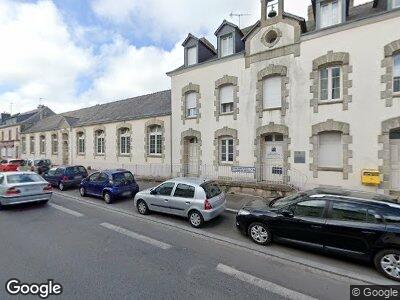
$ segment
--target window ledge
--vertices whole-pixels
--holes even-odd
[[[104,157],[106,155],[104,154],[97,154],[99,153],[95,154],[95,156],[100,157]]]
[[[227,162],[221,162],[220,161],[219,166],[227,166],[232,167],[234,164],[234,162],[229,163]]]
[[[129,157],[132,155],[128,154],[118,154],[119,157]]]
[[[273,111],[282,110],[282,107],[275,107],[271,108],[264,108],[263,111]]]
[[[318,105],[324,105],[339,104],[343,103],[343,100],[319,100],[318,103]]]
[[[344,169],[342,168],[326,167],[318,167],[318,171],[336,172],[343,172]]]
[[[77,156],[85,156],[85,153],[78,153]]]
[[[394,98],[400,98],[400,92],[394,92],[393,95]]]
[[[162,158],[162,154],[148,154],[147,157],[154,158]]]
[[[223,116],[229,116],[234,114],[234,112],[229,112],[227,113],[221,113],[218,115]]]
[[[199,116],[192,116],[190,117],[186,116],[186,120],[198,119],[196,118]]]

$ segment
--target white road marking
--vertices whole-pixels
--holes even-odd
[[[172,246],[170,245],[154,239],[141,235],[126,229],[107,223],[103,223],[99,225],[101,226],[114,231],[132,238],[149,244],[160,248],[166,250],[170,249]]]
[[[80,217],[84,216],[83,214],[69,209],[52,203],[49,204],[49,205],[54,208],[65,213],[72,215],[76,217]]]
[[[251,284],[273,293],[289,299],[308,300],[316,300],[316,298],[311,297],[307,295],[291,290],[276,284],[256,277],[246,273],[244,273],[233,268],[222,264],[219,264],[216,269],[220,272],[233,277],[244,282]]]

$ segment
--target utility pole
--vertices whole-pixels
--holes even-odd
[[[231,12],[230,16],[231,18],[236,17],[238,18],[239,28],[241,28],[241,18],[245,16],[249,16],[252,14],[236,13]]]

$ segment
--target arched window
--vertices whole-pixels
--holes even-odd
[[[129,128],[122,128],[120,129],[119,130],[119,150],[121,155],[129,155],[131,152],[131,141],[130,132]]]
[[[282,107],[282,77],[280,76],[272,76],[263,79],[263,108],[266,109],[273,109]]]
[[[26,154],[26,137],[22,137],[21,140],[21,148],[23,149],[21,149],[23,154]]]
[[[105,153],[105,132],[102,130],[97,130],[95,134],[95,146],[96,150],[95,150],[97,155],[104,155]]]
[[[40,138],[40,154],[45,154],[46,150],[46,137],[43,135],[41,135]]]
[[[77,135],[77,153],[81,155],[85,153],[85,134],[82,132],[78,132]]]
[[[152,155],[161,155],[162,153],[162,127],[158,125],[155,125],[150,127],[149,136],[149,154]]]
[[[36,137],[32,136],[30,138],[30,152],[31,154],[35,154],[35,138]]]
[[[57,155],[58,153],[58,136],[57,134],[53,134],[51,138],[52,149],[52,153],[53,155]]]

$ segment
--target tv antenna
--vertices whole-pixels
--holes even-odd
[[[249,16],[252,14],[236,13],[231,12],[230,15],[231,18],[236,17],[238,18],[239,28],[241,28],[241,18],[245,16]]]

